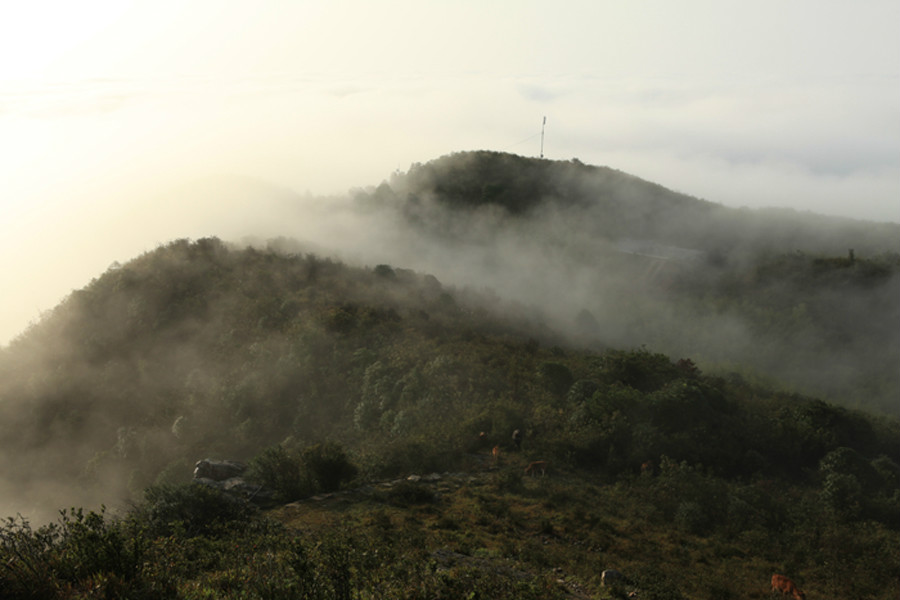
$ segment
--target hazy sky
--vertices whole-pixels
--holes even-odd
[[[163,0],[33,0],[2,3],[0,22],[0,345],[22,331],[28,322],[108,267],[175,238],[259,232],[289,235],[302,230],[269,206],[191,199],[189,182],[224,176],[244,177],[315,195],[344,193],[350,188],[377,184],[395,171],[454,151],[485,149],[539,156],[542,118],[547,116],[544,156],[611,166],[682,192],[732,206],[782,206],[861,219],[900,221],[900,1],[587,1],[529,2],[522,0],[387,1]]]

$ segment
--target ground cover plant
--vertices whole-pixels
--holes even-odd
[[[634,590],[643,598],[767,598],[770,572],[789,572],[810,597],[895,598],[897,591],[896,569],[900,564],[897,530],[875,520],[850,521],[830,509],[808,485],[776,489],[773,481],[727,482],[683,463],[663,462],[658,471],[627,474],[614,481],[562,465],[542,477],[525,476],[522,469],[528,457],[508,452],[498,465],[485,455],[480,469],[431,477],[374,481],[324,497],[318,496],[260,512],[247,505],[229,508],[236,500],[197,484],[148,493],[145,503],[117,519],[103,513],[65,512],[55,523],[34,529],[23,520],[8,520],[0,531],[0,590],[5,598],[386,598],[622,598]],[[609,567],[626,575],[621,585],[603,587],[599,575]]]

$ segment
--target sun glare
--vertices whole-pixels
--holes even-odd
[[[0,81],[26,80],[46,77],[57,63],[115,22],[128,8],[131,3],[108,0],[90,0],[86,2],[68,2],[57,0],[40,0],[29,2],[13,2],[5,4],[0,22]]]

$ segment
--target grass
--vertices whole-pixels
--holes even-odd
[[[523,478],[516,484],[508,473],[520,472],[516,460],[471,482],[451,488],[445,485],[438,499],[429,503],[398,506],[375,496],[350,502],[337,499],[296,504],[269,513],[290,529],[315,535],[340,525],[356,532],[370,534],[414,556],[433,557],[435,552],[448,551],[471,562],[470,568],[500,571],[506,567],[532,578],[566,581],[563,590],[569,597],[610,598],[639,587],[638,580],[675,580],[676,573],[648,573],[647,565],[665,565],[704,576],[695,579],[715,582],[696,585],[679,576],[678,587],[686,597],[704,597],[715,592],[721,598],[746,596],[741,588],[765,590],[770,568],[759,564],[736,567],[736,559],[724,560],[723,555],[741,555],[745,552],[724,548],[718,540],[701,538],[649,523],[644,517],[648,507],[627,501],[628,487],[587,482],[582,475],[559,473],[543,478]],[[606,568],[615,568],[631,576],[633,583],[628,590],[610,590],[600,587],[600,573]],[[728,565],[723,574],[715,574],[720,567]],[[419,482],[419,486],[435,485]]]
[[[469,569],[496,573],[513,572],[532,581],[553,581],[559,586],[559,592],[570,598],[623,598],[630,590],[641,590],[643,598],[686,598],[697,599],[766,598],[769,594],[769,579],[773,572],[785,570],[792,560],[789,546],[759,547],[772,538],[755,529],[735,535],[714,531],[700,535],[667,523],[638,480],[609,484],[581,473],[555,472],[551,477],[514,479],[521,461],[509,460],[497,470],[483,473],[476,480],[451,486],[445,483],[433,502],[396,506],[374,496],[348,503],[339,500],[303,503],[302,508],[280,509],[270,514],[291,529],[310,533],[340,524],[344,527],[368,534],[380,530],[384,542],[419,559],[434,560],[435,553],[450,552]],[[794,575],[812,597],[833,593],[824,581],[817,582],[803,575],[814,571],[807,567]],[[615,588],[603,588],[599,576],[605,568],[615,568],[626,575],[627,585]],[[898,583],[885,580],[873,586],[871,598],[894,598]],[[420,487],[437,485],[419,482]]]
[[[188,488],[159,490],[168,512],[142,511],[118,523],[78,512],[54,529],[33,531],[15,521],[4,528],[0,596],[11,599],[125,597],[137,599],[390,598],[429,599],[454,598],[615,600],[637,589],[644,600],[768,598],[771,573],[788,572],[812,598],[857,596],[879,600],[895,600],[899,588],[894,570],[900,562],[897,532],[872,523],[819,522],[818,530],[802,527],[780,531],[758,528],[735,532],[715,523],[699,534],[675,525],[665,517],[671,499],[659,497],[652,478],[628,478],[610,484],[597,474],[559,469],[544,478],[522,477],[523,457],[512,455],[498,467],[462,474],[444,475],[438,480],[375,482],[358,488],[286,504],[257,515],[236,511],[223,521],[208,517],[201,532],[168,517],[182,507],[190,517],[218,505],[216,499]],[[626,576],[621,585],[602,587],[600,573],[612,567]],[[119,560],[98,559],[98,549]],[[802,489],[789,496],[802,499]]]

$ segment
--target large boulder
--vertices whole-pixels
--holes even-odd
[[[231,478],[240,476],[246,469],[246,465],[242,463],[234,461],[217,461],[209,459],[204,459],[197,462],[193,473],[194,479],[208,479],[214,481],[224,481]]]

